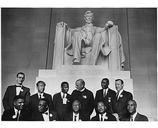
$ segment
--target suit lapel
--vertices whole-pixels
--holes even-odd
[[[37,118],[37,121],[44,121],[43,115],[39,112],[38,112],[37,116],[34,118]]]
[[[124,94],[124,89],[119,96],[117,100],[121,100],[119,99],[122,98]]]
[[[14,109],[15,108],[11,109],[11,115],[15,115],[15,113]]]
[[[96,117],[96,121],[100,121],[99,116],[98,114]]]
[[[34,98],[33,101],[37,108],[36,109],[38,108],[39,100],[38,93],[36,93]]]
[[[15,114],[14,107],[12,110],[11,108],[10,115],[12,120],[16,120],[17,118],[18,117],[13,118],[13,117]]]
[[[83,116],[79,113],[79,120],[83,121],[81,120],[83,120]]]
[[[26,91],[24,87],[22,86],[21,90],[20,91],[19,95],[24,96],[25,92]]]
[[[16,85],[14,85],[13,90],[13,97],[16,96]]]
[[[139,119],[139,114],[138,112],[134,120],[134,121],[138,121]]]
[[[103,88],[101,91],[101,97],[103,97]]]
[[[73,112],[71,112],[70,117],[70,121],[73,121]]]
[[[46,93],[43,93],[44,98],[47,98]]]
[[[41,117],[40,117],[43,122],[44,120],[43,115],[41,113]]]
[[[35,100],[38,100],[39,99],[38,94],[37,92],[35,95]]]
[[[61,93],[58,94],[59,101],[63,102],[61,95]]]
[[[108,96],[110,92],[110,88],[108,88],[107,95]]]

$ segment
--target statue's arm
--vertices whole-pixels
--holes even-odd
[[[57,23],[56,27],[59,28],[63,28],[67,26],[68,25],[64,22],[62,21],[58,23]]]
[[[119,50],[120,56],[120,62],[122,70],[124,69],[125,56],[124,53],[122,41],[122,38],[119,32],[118,31],[118,36],[120,44]]]
[[[113,21],[107,21],[104,26],[103,28],[99,27],[97,27],[96,32],[100,32],[99,33],[106,31],[110,28],[114,26],[114,25]]]
[[[109,32],[105,31],[101,33],[101,37],[102,41],[100,48],[102,53],[104,56],[108,56],[110,54],[111,50],[111,48],[109,46],[109,40],[108,33]]]
[[[62,22],[57,23],[56,28],[57,31],[63,30],[64,28],[65,33],[64,37],[65,35],[65,45],[67,46],[71,44],[72,36],[75,31],[80,31],[81,29],[81,27],[74,28],[74,29],[69,27],[65,22],[61,21]]]
[[[105,31],[107,29],[105,27],[101,28],[102,27],[96,27],[96,33],[100,33]]]

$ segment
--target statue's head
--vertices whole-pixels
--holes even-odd
[[[84,15],[84,19],[86,22],[87,23],[92,23],[92,22],[94,18],[93,13],[90,11],[86,11]]]
[[[107,21],[105,24],[106,29],[107,28],[111,28],[114,24],[113,21]]]

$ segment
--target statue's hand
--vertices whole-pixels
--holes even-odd
[[[64,27],[68,25],[66,23],[62,21],[62,22],[57,23],[58,28],[59,27]]]
[[[121,63],[121,70],[124,70],[124,63]]]
[[[113,27],[114,24],[113,21],[107,21],[105,24],[105,29],[109,29],[109,28]]]

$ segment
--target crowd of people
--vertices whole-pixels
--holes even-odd
[[[3,98],[3,103],[4,111],[2,115],[2,121],[148,121],[147,117],[137,112],[137,104],[133,97],[132,93],[128,92],[124,90],[124,81],[121,79],[115,79],[115,85],[116,91],[109,88],[109,78],[102,78],[101,85],[102,89],[96,91],[95,98],[92,92],[85,87],[85,80],[81,79],[76,80],[75,85],[76,89],[70,94],[68,93],[69,89],[69,83],[64,80],[61,84],[61,91],[53,96],[53,97],[49,94],[45,92],[46,83],[43,81],[38,81],[36,84],[37,89],[37,93],[33,95],[30,94],[30,89],[24,86],[23,83],[25,79],[25,75],[23,72],[19,72],[16,77],[16,84],[14,85],[8,86]],[[94,116],[92,116],[94,111],[97,114]]]

